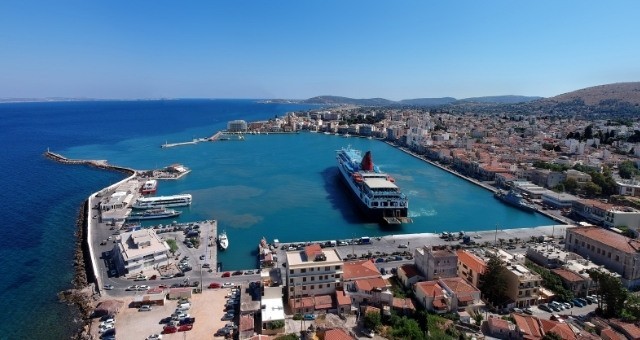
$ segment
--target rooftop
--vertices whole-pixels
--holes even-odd
[[[303,251],[295,251],[287,252],[286,255],[288,266],[289,268],[299,266],[308,267],[315,266],[332,265],[336,263],[342,264],[342,260],[338,253],[335,249],[322,249],[321,252],[325,255],[326,260],[320,261],[315,261],[307,259],[307,254]]]
[[[165,252],[168,252],[170,248],[155,232],[152,228],[147,229],[143,229],[125,233],[122,234],[120,239],[119,246],[121,252],[124,260],[127,261],[144,257],[145,255],[154,254]]]
[[[597,227],[575,227],[577,228],[568,229],[567,232],[581,235],[595,241],[626,253],[637,253],[640,249],[640,241],[630,238],[612,231]]]
[[[369,260],[360,260],[358,261],[349,261],[344,263],[343,270],[343,279],[346,281],[362,278],[366,278],[381,277],[381,273],[377,268],[374,263]]]
[[[471,253],[465,250],[457,250],[458,261],[464,264],[472,270],[477,273],[483,273],[486,268],[486,264],[484,260],[483,260]]]

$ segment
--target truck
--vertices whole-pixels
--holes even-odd
[[[361,237],[360,240],[360,244],[371,244],[371,241],[369,237],[365,236],[366,237]]]

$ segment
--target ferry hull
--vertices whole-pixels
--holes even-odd
[[[357,206],[361,216],[367,221],[372,222],[376,222],[386,224],[400,224],[410,222],[408,215],[408,208],[383,208],[373,209],[368,207],[360,198],[356,192],[352,189],[348,179],[341,173],[339,175],[343,184]],[[393,221],[394,216],[398,221]]]

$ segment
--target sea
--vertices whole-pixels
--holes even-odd
[[[229,250],[217,254],[224,270],[256,268],[257,245],[262,238],[284,242],[344,239],[358,237],[413,233],[432,233],[519,228],[556,224],[547,217],[518,210],[495,200],[490,192],[431,165],[381,141],[363,138],[310,133],[246,135],[244,141],[205,142],[163,149],[161,144],[183,142],[210,136],[226,128],[228,121],[239,119],[254,121],[282,118],[289,112],[306,112],[319,106],[260,102],[256,100],[149,100],[145,101],[88,101],[13,103],[0,103],[0,139],[3,149],[0,165],[3,169],[0,239],[0,310],[0,339],[64,339],[70,336],[78,324],[72,308],[58,302],[56,293],[71,288],[76,221],[80,207],[90,194],[124,178],[123,174],[84,166],[58,164],[42,156],[48,149],[70,158],[106,160],[111,164],[142,170],[162,168],[177,163],[192,169],[191,173],[180,179],[159,182],[157,195],[191,193],[194,203],[175,221],[180,222],[216,219],[219,229],[227,232],[230,242]],[[401,189],[409,196],[411,224],[391,228],[363,222],[344,185],[340,182],[336,165],[336,151],[346,146],[372,152],[374,162],[384,171],[392,175]]]

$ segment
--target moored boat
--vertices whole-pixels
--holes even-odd
[[[155,209],[150,209],[142,211],[136,212],[131,213],[127,218],[128,221],[133,221],[155,219],[159,219],[170,218],[178,216],[181,214],[181,211],[171,209],[161,208],[153,208]]]
[[[353,149],[349,146],[338,151],[337,157],[339,170],[342,178],[355,198],[358,205],[362,211],[368,218],[377,222],[383,222],[387,224],[399,224],[412,222],[408,215],[408,197],[402,193],[392,177],[382,171],[372,163],[371,151],[367,151],[363,157],[360,151]]]
[[[225,250],[227,249],[229,245],[229,241],[227,236],[226,231],[221,231],[223,232],[219,234],[217,238],[218,245],[221,250]]]
[[[145,182],[141,188],[140,191],[142,195],[154,194],[157,190],[157,180],[153,179]]]
[[[183,194],[179,195],[166,196],[148,197],[144,197],[138,198],[132,207],[136,209],[148,209],[164,207],[170,207],[189,206],[192,201],[192,196],[189,194]]]
[[[513,190],[511,190],[506,193],[502,191],[498,191],[494,193],[494,197],[500,200],[505,203],[525,211],[529,212],[533,212],[537,211],[536,207],[532,204],[525,201],[522,195]]]

